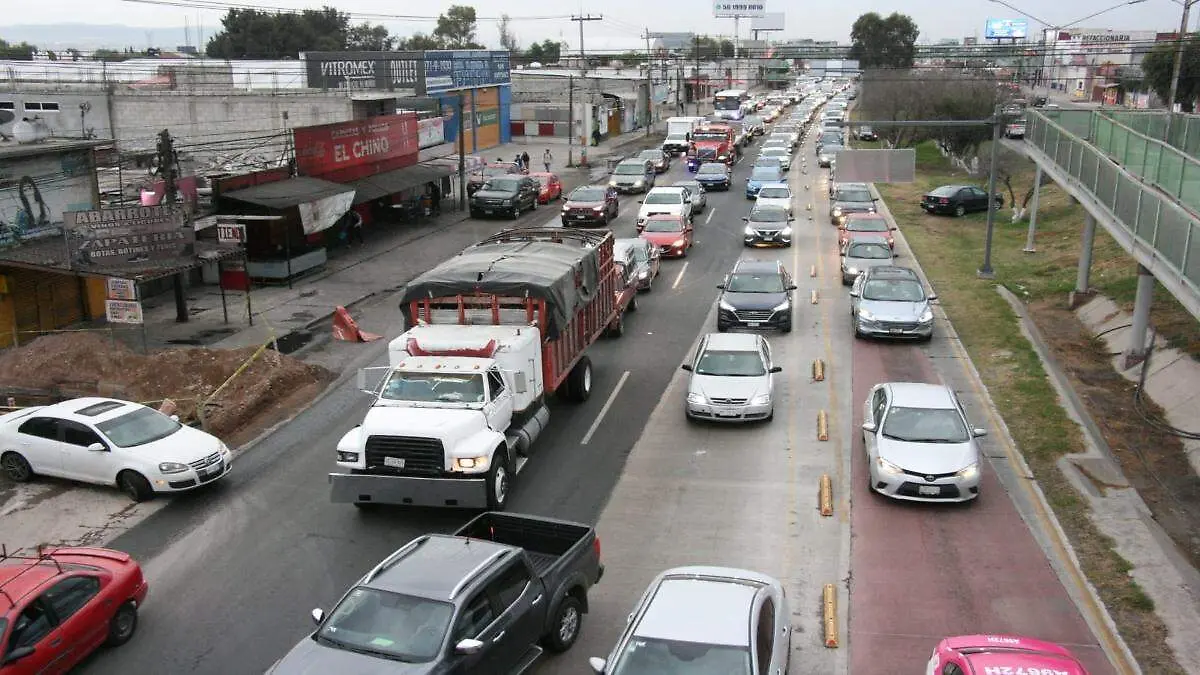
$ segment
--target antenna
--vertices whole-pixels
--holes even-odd
[[[185,22],[184,30],[185,34],[185,46],[190,47],[191,45],[191,38],[190,21],[186,14],[184,18]]]

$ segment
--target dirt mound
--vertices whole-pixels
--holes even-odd
[[[56,333],[0,354],[0,388],[16,391],[22,404],[43,403],[36,392],[49,392],[65,397],[104,395],[157,405],[160,400],[170,398],[178,402],[181,420],[197,419],[197,404],[210,396],[252,356],[257,348],[252,347],[236,350],[196,349],[167,349],[144,355],[94,333]],[[238,436],[266,414],[279,410],[285,401],[305,405],[334,374],[328,370],[267,349],[215,397],[205,416],[208,430],[221,437]],[[307,396],[300,403],[293,400],[303,393]]]

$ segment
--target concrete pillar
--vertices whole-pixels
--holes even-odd
[[[1036,226],[1042,179],[1042,169],[1040,165],[1037,165],[1032,198],[1030,206],[1028,231],[1026,244],[1023,251],[1027,253],[1032,253],[1036,252],[1035,244]]]
[[[1077,279],[1075,290],[1077,294],[1087,294],[1090,286],[1090,269],[1092,258],[1096,226],[1096,220],[1090,212],[1085,212],[1085,218],[1081,250],[1078,266]]]
[[[1146,357],[1150,310],[1152,305],[1155,285],[1155,278],[1148,269],[1138,264],[1138,277],[1129,346],[1124,354],[1124,367],[1128,368],[1140,362]]]

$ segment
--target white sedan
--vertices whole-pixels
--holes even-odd
[[[232,465],[232,456],[227,446],[214,436],[181,424],[177,418],[136,403],[105,398],[80,398],[51,405],[25,408],[0,417],[0,468],[14,482],[26,482],[40,475],[104,485],[115,485],[137,503],[152,498],[155,494],[184,491],[212,483],[229,473]]]
[[[793,215],[792,193],[787,183],[767,183],[762,186],[758,194],[758,198],[756,204],[756,208],[760,208],[768,206],[775,206],[786,210],[789,216]]]

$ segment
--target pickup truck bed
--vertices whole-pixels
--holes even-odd
[[[524,549],[535,572],[552,586],[570,567],[575,566],[593,556],[592,564],[598,564],[598,554],[591,553],[597,541],[594,529],[586,525],[526,515],[500,512],[489,512],[480,515],[462,527],[455,535],[495,542]]]

